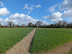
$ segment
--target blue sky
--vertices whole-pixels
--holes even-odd
[[[6,22],[11,20],[12,21],[16,23],[17,24],[21,23],[19,24],[21,24],[26,22],[27,24],[29,22],[36,23],[36,21],[40,21],[39,20],[43,22],[45,23],[43,24],[49,24],[54,23],[61,20],[64,21],[71,22],[72,13],[71,15],[70,13],[72,10],[72,8],[69,6],[72,4],[70,4],[72,1],[70,0],[1,0],[0,3],[0,12],[4,14],[0,14],[0,22],[4,24],[6,23],[2,21],[6,21]],[[29,19],[28,22],[25,21],[25,19]],[[1,10],[5,10],[5,12],[3,11]],[[66,14],[67,13],[69,14]],[[22,15],[23,14],[25,15]]]

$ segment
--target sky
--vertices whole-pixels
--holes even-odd
[[[6,25],[8,21],[10,21],[14,22],[14,23],[19,25],[23,24],[27,24],[26,25],[30,22],[34,24],[38,21],[42,21],[44,25],[45,23],[46,25],[50,24],[55,23],[59,21],[61,21],[72,22],[72,0],[0,0],[0,23],[4,25]]]

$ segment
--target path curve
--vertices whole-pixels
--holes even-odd
[[[29,49],[34,35],[36,30],[36,28],[32,31],[25,37],[18,43],[15,45],[13,46],[15,47],[13,47],[5,53],[8,54],[30,54]]]
[[[68,54],[71,49],[72,51],[72,42],[68,42],[70,43],[67,43],[54,49],[48,52],[44,52],[43,54]]]

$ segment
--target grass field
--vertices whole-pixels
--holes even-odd
[[[36,31],[36,33],[34,37],[31,49],[31,54],[39,53],[40,54],[41,52],[45,52],[54,48],[60,45],[68,42],[72,40],[72,29],[60,28],[54,28],[56,29],[50,28],[38,28]]]
[[[0,28],[0,54],[3,54],[14,45],[18,42],[24,37],[31,31],[34,29],[32,28]]]

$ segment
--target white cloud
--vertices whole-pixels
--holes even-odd
[[[9,14],[10,12],[6,9],[8,8],[0,8],[0,16],[4,16]]]
[[[28,11],[28,14],[30,14],[30,11]]]
[[[30,22],[34,24],[38,21],[42,21],[44,25],[45,24],[48,24],[48,22],[36,19],[28,15],[16,13],[14,15],[13,13],[10,17],[9,15],[9,18],[4,19],[0,18],[0,22],[3,24],[7,24],[8,20],[9,21],[15,22],[14,23],[19,25],[26,24],[26,25]]]
[[[3,21],[1,17],[0,20],[1,21]]]
[[[72,9],[70,10],[64,11],[62,16],[65,17],[72,17]]]
[[[49,23],[45,21],[42,21],[43,25],[48,25]]]
[[[55,22],[59,21],[62,21],[62,18],[58,18],[54,19],[49,19],[52,21],[57,21]]]
[[[25,4],[24,9],[29,9],[28,4]]]
[[[61,10],[67,9],[66,10],[72,9],[72,0],[65,0],[62,2],[62,5],[60,7]]]
[[[40,5],[35,5],[37,6],[26,4],[25,5],[23,9],[32,10],[35,8],[38,8],[42,6]]]
[[[0,22],[2,25],[6,25],[8,21],[5,20],[7,19],[4,19],[0,18]]]
[[[53,14],[49,16],[45,16],[42,18],[48,18],[52,21],[62,21],[62,17],[61,19],[62,13],[58,12],[54,13],[51,13]]]
[[[52,7],[49,8],[49,10],[50,12],[53,12],[52,15],[49,15],[49,16],[44,16],[43,18],[51,20],[51,21],[59,21],[59,20],[62,20],[62,16],[64,20],[67,21],[65,20],[67,18],[67,20],[72,17],[72,0],[63,0],[63,2],[61,3],[61,5],[60,4],[59,5],[54,5]],[[55,8],[59,8],[61,10],[62,13],[59,12],[56,12]],[[58,10],[57,10],[58,11]],[[65,17],[66,17],[66,18]],[[64,19],[65,18],[65,19]]]
[[[56,10],[55,9],[58,5],[57,4],[52,6],[49,8],[50,13],[51,12],[55,12]]]
[[[36,8],[43,7],[41,5],[37,5],[35,6]]]
[[[29,8],[29,4],[25,4],[24,8],[22,9],[33,10],[34,6],[35,5],[31,5]]]
[[[61,5],[60,8],[62,10],[64,10],[62,17],[72,17],[72,0],[64,0]]]
[[[33,10],[34,9],[34,5],[31,5],[29,9],[29,10]]]
[[[22,9],[33,10],[34,6],[35,5],[31,5],[29,8],[29,4],[25,4],[24,8]]]
[[[1,7],[4,7],[4,4],[1,0],[0,3]]]
[[[46,19],[50,17],[48,16],[43,16],[42,18]]]
[[[35,5],[37,6],[33,5],[25,4],[24,8],[22,9],[27,9],[28,10],[28,14],[30,14],[30,13],[34,8],[38,8],[42,6],[40,5]]]
[[[17,13],[12,15],[8,18],[13,18],[11,19],[18,18],[16,19],[21,18],[22,18],[26,15],[25,14],[21,14]]]

